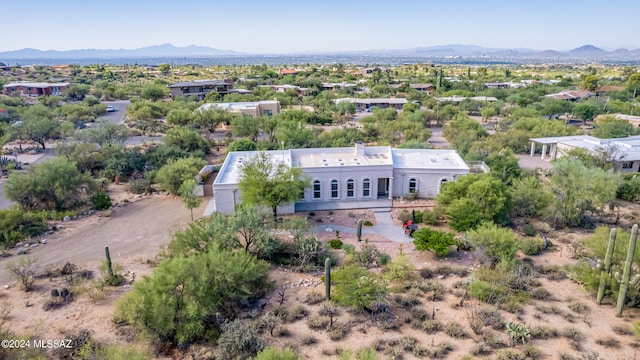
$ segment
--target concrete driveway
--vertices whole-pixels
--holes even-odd
[[[108,112],[101,116],[96,119],[96,122],[101,121],[106,121],[115,124],[123,124],[127,109],[132,103],[128,100],[119,100],[115,101],[107,101],[101,102],[107,106],[113,106],[116,111],[112,112]]]

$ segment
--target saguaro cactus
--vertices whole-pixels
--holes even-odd
[[[616,237],[616,229],[612,228],[610,232],[609,241],[600,278],[600,281],[598,290],[596,304],[601,305],[604,294],[609,276],[610,276],[610,272],[615,245]]]
[[[357,224],[357,241],[360,242],[361,242],[362,231],[363,221],[362,219],[358,219]]]
[[[639,225],[635,224],[632,229],[631,236],[629,242],[628,251],[623,273],[622,278],[620,278],[619,273],[616,273],[616,279],[620,282],[620,286],[618,294],[616,316],[621,318],[623,308],[625,301],[628,288],[629,287],[633,261],[636,247],[636,243],[638,235],[638,226]],[[640,277],[634,275],[634,282],[640,281]]]
[[[105,252],[107,267],[109,278],[111,279],[114,277],[111,259],[110,257],[109,248],[108,246],[105,246]]]
[[[331,259],[327,258],[325,261],[325,282],[326,300],[330,300],[331,273]]]

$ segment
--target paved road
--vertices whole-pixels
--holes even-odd
[[[98,117],[95,121],[106,121],[115,124],[123,124],[127,109],[131,104],[129,100],[119,100],[115,101],[106,101],[102,103],[108,106],[112,106],[117,110],[113,112],[108,112],[104,115]]]

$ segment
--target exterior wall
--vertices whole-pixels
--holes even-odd
[[[6,94],[10,94],[15,91],[20,92],[21,95],[26,96],[36,97],[40,96],[61,95],[70,86],[66,85],[61,85],[53,84],[47,87],[33,87],[28,84],[21,84],[21,85],[3,88]]]
[[[277,103],[272,103],[274,104],[269,103],[265,104],[263,103],[259,104],[258,108],[258,112],[260,112],[255,116],[260,116],[265,115],[270,111],[271,115],[275,115],[279,113],[280,111],[280,104],[279,102]]]
[[[412,177],[417,182],[416,186],[417,196],[421,198],[434,198],[439,194],[441,185],[443,180],[450,181],[455,181],[457,177],[467,174],[467,172],[456,170],[439,170],[417,169],[394,169],[393,184],[393,197],[407,196],[411,195],[409,191],[410,189],[409,184]]]
[[[305,174],[311,181],[311,187],[304,190],[304,198],[297,203],[318,203],[329,202],[334,203],[360,201],[372,201],[377,200],[378,178],[391,178],[393,174],[392,166],[364,167],[359,166],[357,167],[343,167],[337,168],[333,167],[328,169],[319,168],[303,170]],[[320,181],[321,187],[321,199],[313,199],[313,182],[316,180]],[[331,198],[331,180],[338,180],[338,198]],[[354,179],[354,197],[347,197],[347,180]],[[368,197],[363,197],[363,180],[366,178],[370,180],[370,193]]]

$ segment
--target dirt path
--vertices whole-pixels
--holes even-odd
[[[104,246],[109,246],[113,262],[123,265],[125,269],[130,270],[128,264],[140,264],[155,257],[161,247],[170,241],[171,233],[175,230],[181,228],[191,220],[189,211],[185,208],[181,201],[169,195],[154,195],[143,198],[136,198],[136,202],[124,203],[114,209],[113,214],[109,217],[101,217],[94,215],[89,218],[62,223],[65,228],[50,235],[43,235],[43,239],[47,239],[47,244],[31,249],[29,254],[38,257],[41,270],[48,265],[62,264],[70,262],[96,271],[98,264],[104,260]],[[0,259],[0,284],[6,284],[14,281],[5,271],[5,263],[18,260],[18,255]],[[205,201],[200,209],[194,209],[194,215],[200,217]]]

